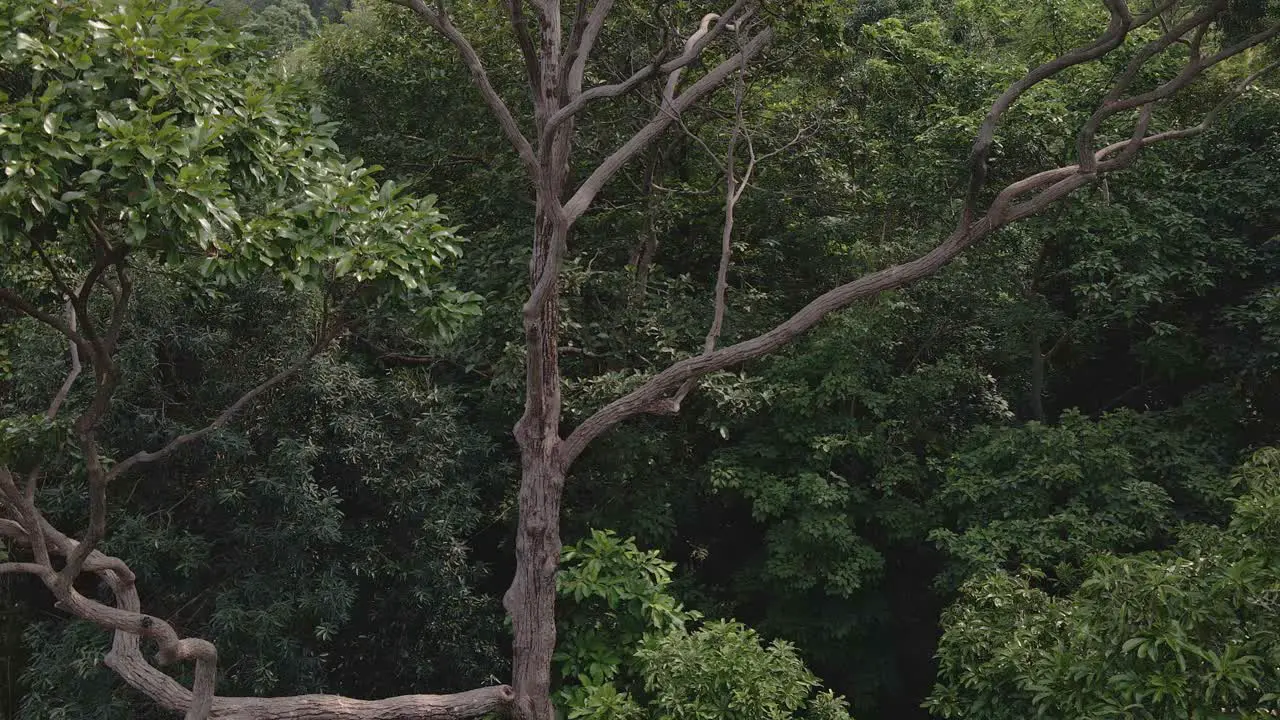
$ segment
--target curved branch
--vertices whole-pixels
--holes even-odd
[[[1143,110],[1132,137],[1097,151],[1093,156],[1093,168],[1078,164],[1041,172],[1006,186],[980,220],[964,223],[929,252],[910,261],[874,272],[824,293],[782,323],[760,335],[728,347],[677,362],[631,392],[603,406],[578,426],[565,440],[561,448],[561,471],[566,470],[593,440],[625,420],[647,413],[670,413],[679,412],[678,389],[687,381],[775,352],[815,326],[828,315],[881,292],[909,285],[933,274],[954,259],[960,252],[1002,227],[1038,213],[1100,177],[1097,169],[1116,170],[1133,162],[1138,150],[1161,142],[1193,136],[1207,128],[1228,101],[1239,95],[1260,77],[1280,65],[1279,60],[1248,76],[1195,127],[1143,136],[1151,113],[1150,105]],[[1015,197],[1039,190],[1030,200],[1013,205]]]
[[[632,90],[643,82],[660,74],[676,73],[698,60],[704,50],[725,29],[731,26],[734,20],[748,4],[747,0],[739,0],[721,15],[711,14],[705,16],[698,30],[688,39],[682,55],[665,63],[666,51],[660,51],[650,63],[635,72],[622,82],[594,87],[581,92],[582,77],[577,76],[570,88],[569,102],[550,117],[542,133],[543,138],[549,138],[556,128],[580,112],[589,104],[598,100],[620,96]],[[715,25],[709,26],[709,19],[718,19]],[[579,56],[583,63],[586,58]]]
[[[544,131],[544,136],[553,131],[570,118],[578,114],[589,104],[598,100],[620,96],[635,88],[641,83],[657,74],[658,64],[664,56],[660,53],[652,62],[634,73],[623,82],[613,84],[597,86],[577,94],[550,118]]]
[[[614,0],[599,0],[593,5],[589,14],[585,14],[585,0],[579,4],[578,12],[562,68],[567,72],[565,80],[566,98],[571,101],[580,96],[585,74],[585,67],[603,28],[604,23],[614,4]]]
[[[964,206],[966,221],[977,206],[979,194],[986,181],[987,160],[997,127],[1005,112],[1031,87],[1071,67],[1099,58],[1120,46],[1131,29],[1132,19],[1129,14],[1126,0],[1104,0],[1111,15],[1106,31],[1092,44],[1072,50],[1037,67],[1007,89],[993,104],[983,121],[972,148],[969,161],[971,175]],[[1166,0],[1167,7],[1177,0]]]
[[[85,338],[56,316],[40,309],[11,290],[4,288],[0,288],[0,305],[5,305],[18,312],[42,323],[59,332],[72,343],[76,344],[82,356],[92,356],[92,350]]]
[[[218,697],[213,694],[217,654],[211,642],[195,638],[181,638],[173,626],[161,619],[142,613],[133,574],[123,562],[95,550],[88,553],[84,568],[97,574],[111,589],[115,598],[114,607],[91,599],[60,583],[58,575],[50,566],[34,563],[0,563],[0,573],[25,573],[40,577],[57,598],[59,606],[77,617],[115,631],[112,647],[103,662],[127,683],[167,709],[185,713],[186,720],[304,720],[410,720],[475,718],[507,710],[515,696],[509,686],[499,685],[446,695],[409,695],[371,701],[328,695],[307,695],[265,698],[239,697]],[[156,659],[162,664],[194,660],[197,667],[193,693],[146,660],[141,651],[140,637],[155,640],[160,648]],[[41,520],[48,548],[67,556],[78,549],[78,543]],[[19,523],[0,519],[0,534],[30,544],[31,538]]]
[[[523,0],[504,0],[510,17],[512,28],[525,63],[527,77],[531,87],[541,87],[541,72],[538,57],[529,32],[528,21],[523,9]]]
[[[387,0],[393,3],[410,9],[427,23],[434,30],[452,43],[459,52],[484,100],[498,121],[505,136],[516,150],[532,179],[537,177],[537,163],[535,154],[531,145],[520,129],[514,117],[493,86],[479,56],[469,41],[452,23],[442,5],[438,3],[436,10],[429,9],[423,0]]]
[[[50,420],[55,418],[76,380],[82,371],[82,365],[80,357],[79,348],[75,342],[69,342],[70,369],[64,381],[55,395],[46,412],[46,418]],[[76,312],[68,299],[65,314],[68,327],[72,332],[76,332]]]
[[[325,333],[304,356],[280,372],[246,392],[219,414],[212,422],[200,429],[180,435],[158,450],[152,451],[139,451],[113,467],[105,476],[108,483],[124,474],[138,465],[159,461],[169,456],[182,447],[205,437],[229,423],[239,412],[263,394],[296,374],[325,349],[334,337],[334,333]]]
[[[1094,137],[1104,121],[1120,112],[1139,107],[1167,98],[1189,85],[1210,68],[1280,34],[1280,24],[1274,25],[1232,46],[1223,49],[1206,59],[1199,57],[1198,40],[1203,29],[1226,8],[1225,0],[1216,0],[1207,9],[1180,24],[1158,39],[1145,46],[1104,100],[1101,107],[1091,116],[1077,139],[1077,154],[1081,165],[1088,171],[1092,171]],[[1189,61],[1178,75],[1150,91],[1120,100],[1123,90],[1128,88],[1144,62],[1192,30],[1197,33]]]

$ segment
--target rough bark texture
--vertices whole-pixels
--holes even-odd
[[[555,576],[560,556],[560,505],[567,466],[562,451],[558,319],[559,299],[558,282],[573,224],[586,211],[605,184],[636,155],[644,151],[678,119],[680,113],[709,95],[738,67],[763,49],[772,36],[767,29],[751,38],[734,58],[724,61],[677,96],[683,70],[750,5],[746,0],[739,0],[724,15],[706,15],[678,58],[664,64],[661,57],[621,83],[582,90],[586,66],[613,1],[579,2],[567,48],[563,41],[559,0],[530,0],[538,31],[536,39],[529,32],[531,21],[521,0],[505,0],[505,8],[524,62],[534,109],[532,142],[523,135],[502,99],[495,94],[473,47],[451,22],[443,2],[431,7],[420,0],[395,0],[409,8],[456,47],[475,78],[481,93],[516,151],[527,160],[536,207],[529,281],[530,295],[523,309],[526,368],[525,408],[513,431],[522,454],[515,575],[503,601],[512,621],[514,710],[522,720],[551,720],[551,662],[555,647]],[[622,94],[660,73],[668,75],[661,109],[643,128],[586,175],[586,180],[570,194],[568,189],[576,115],[591,102]]]
[[[523,0],[503,0],[524,63],[535,110],[532,142],[492,85],[476,50],[450,19],[444,0],[389,0],[410,9],[457,50],[499,126],[527,169],[537,209],[533,232],[529,298],[523,311],[527,371],[524,413],[514,429],[522,459],[516,573],[503,601],[514,623],[513,684],[448,695],[412,695],[369,702],[325,695],[272,698],[215,697],[217,651],[209,641],[182,637],[165,621],[143,613],[133,574],[125,563],[95,549],[106,532],[106,488],[113,479],[143,464],[157,462],[220,427],[267,390],[283,383],[328,344],[326,332],[303,359],[251,390],[202,430],[177,438],[158,450],[138,452],[108,472],[98,454],[97,429],[120,378],[114,356],[131,292],[125,255],[95,218],[86,218],[86,231],[99,259],[74,291],[41,252],[69,314],[66,320],[1,287],[0,304],[59,332],[71,343],[70,373],[50,405],[49,417],[56,415],[85,363],[92,369],[95,393],[73,427],[86,464],[90,518],[79,542],[51,526],[34,503],[41,467],[28,470],[21,484],[12,469],[0,465],[0,534],[28,547],[33,561],[0,563],[0,572],[39,576],[66,611],[114,632],[114,643],[104,662],[131,686],[187,718],[354,720],[473,717],[512,710],[522,720],[552,720],[551,661],[555,646],[555,577],[560,551],[559,520],[563,485],[570,465],[596,437],[640,413],[674,413],[700,376],[764,356],[790,343],[829,315],[859,300],[931,276],[967,248],[1005,226],[1040,212],[1111,171],[1129,166],[1144,146],[1192,136],[1205,130],[1232,96],[1227,97],[1196,126],[1147,134],[1154,108],[1212,67],[1280,33],[1279,24],[1211,54],[1201,53],[1207,25],[1227,7],[1227,0],[1216,0],[1180,13],[1181,0],[1166,0],[1135,18],[1125,0],[1102,0],[1111,22],[1098,39],[1033,69],[995,100],[972,146],[968,187],[956,229],[927,254],[830,289],[770,331],[716,350],[723,317],[734,206],[747,182],[736,182],[732,154],[727,169],[726,219],[712,327],[702,353],[677,362],[635,390],[603,406],[564,439],[560,432],[561,413],[557,284],[573,226],[612,177],[678,121],[679,114],[703,100],[762,51],[774,37],[771,28],[745,29],[761,0],[737,0],[721,15],[707,14],[672,61],[670,47],[643,68],[620,82],[583,90],[586,67],[614,0],[579,0],[567,47],[562,40],[561,0],[530,0],[535,17],[527,16]],[[1068,68],[1104,57],[1124,44],[1131,32],[1159,17],[1165,32],[1139,49],[1076,139],[1078,161],[1012,182],[984,204],[987,159],[1001,117],[1028,89]],[[582,185],[569,192],[575,118],[589,103],[624,94],[651,79],[665,84],[660,110],[637,133],[583,175]],[[1140,95],[1125,95],[1146,63],[1177,42],[1189,48],[1189,61],[1175,78]],[[738,51],[681,90],[683,73],[726,31],[738,38]],[[142,657],[142,636],[159,644],[158,663],[194,662],[196,681],[190,691]],[[1095,151],[1095,138],[1105,122],[1128,110],[1138,110],[1130,137]],[[115,592],[113,606],[77,594],[72,583],[82,571],[96,574]],[[112,296],[110,317],[102,328],[88,312],[90,298],[102,288]],[[1239,83],[1235,95],[1278,64],[1273,63]]]

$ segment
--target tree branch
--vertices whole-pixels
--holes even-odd
[[[529,32],[528,20],[523,9],[523,0],[504,0],[511,22],[512,28],[525,63],[526,73],[531,87],[541,87],[541,74],[539,60]]]
[[[239,412],[263,394],[296,374],[325,349],[337,334],[333,332],[325,332],[304,356],[280,372],[246,392],[217,416],[212,422],[200,429],[180,435],[161,448],[155,451],[139,451],[113,467],[106,475],[106,480],[109,482],[121,476],[138,465],[159,461],[169,456],[182,447],[205,437],[229,423]]]
[[[46,412],[46,418],[50,420],[54,419],[82,370],[79,348],[75,342],[69,342],[70,369],[64,381],[51,402]],[[76,314],[68,298],[65,312],[67,325],[71,332],[76,332]]]
[[[410,9],[438,33],[452,43],[458,50],[484,100],[497,119],[504,134],[517,152],[532,178],[536,178],[537,161],[532,146],[523,134],[511,112],[493,87],[483,64],[474,48],[464,35],[453,25],[442,5],[438,3],[436,11],[428,8],[424,0],[387,0],[393,3]]]
[[[755,167],[756,157],[748,135],[748,144],[750,160],[742,178],[741,190],[736,173],[736,151],[741,136],[746,133],[743,109],[746,87],[747,57],[742,55],[739,70],[736,76],[734,98],[734,123],[731,130],[724,162],[725,186],[724,215],[721,238],[721,250],[714,291],[712,322],[704,343],[703,354],[709,354],[714,351],[723,328],[724,318],[727,311],[727,283],[732,254],[732,238],[735,220],[735,209]],[[690,378],[683,383],[673,396],[673,405],[678,405],[697,385],[697,378]]]
[[[743,44],[741,52],[722,62],[677,97],[653,117],[650,122],[604,160],[587,178],[564,206],[565,215],[571,223],[583,214],[606,183],[629,161],[669,128],[679,114],[698,102],[717,88],[744,59],[750,60],[760,53],[773,38],[772,28],[766,28]]]
[[[906,262],[866,275],[822,294],[785,321],[765,333],[732,346],[679,361],[658,374],[638,388],[600,408],[566,438],[561,449],[561,470],[566,470],[590,442],[619,423],[644,413],[670,413],[679,411],[677,390],[689,380],[764,356],[784,346],[822,321],[827,315],[886,290],[902,287],[934,274],[966,248],[1004,226],[1036,214],[1098,178],[1098,170],[1116,170],[1133,163],[1138,150],[1160,142],[1192,136],[1204,130],[1220,112],[1222,105],[1245,90],[1251,83],[1280,63],[1273,63],[1246,78],[1195,127],[1145,135],[1153,108],[1145,102],[1131,137],[1094,152],[1089,162],[1041,172],[1013,183],[1001,191],[986,213],[973,223],[962,217],[959,227],[928,253]],[[1250,38],[1255,44],[1274,35],[1280,25]],[[1030,199],[1014,204],[1017,197],[1034,192]],[[1239,46],[1232,46],[1234,54],[1244,50]]]
[[[686,43],[685,51],[678,57],[665,63],[666,51],[662,50],[645,66],[635,72],[622,82],[594,87],[582,93],[581,88],[582,77],[577,76],[567,103],[550,118],[543,132],[544,139],[568,119],[577,115],[589,104],[598,100],[620,96],[630,91],[645,81],[660,74],[673,73],[677,82],[681,70],[696,61],[704,50],[726,28],[732,25],[733,21],[748,4],[748,0],[739,0],[722,15],[711,14],[704,17],[704,22]],[[710,19],[719,18],[715,25],[708,27]],[[579,55],[580,62],[585,62],[586,58]]]
[[[274,698],[220,697],[213,695],[217,653],[211,642],[195,638],[182,638],[170,624],[160,618],[142,613],[133,572],[121,561],[95,550],[88,552],[84,568],[97,574],[113,590],[114,607],[85,597],[73,588],[61,584],[57,573],[51,567],[37,563],[0,563],[0,573],[24,573],[38,576],[57,598],[59,607],[82,619],[115,631],[112,647],[103,662],[129,684],[166,709],[185,713],[186,720],[304,720],[410,720],[475,718],[505,711],[514,699],[510,686],[500,685],[449,695],[410,695],[370,701],[327,695],[306,695]],[[141,651],[140,637],[147,637],[158,644],[157,660],[161,665],[194,660],[196,667],[194,690],[189,690],[146,660]],[[42,521],[50,550],[67,556],[78,550],[78,543]],[[0,519],[0,534],[28,544],[33,541],[20,524]]]
[[[54,315],[41,310],[12,291],[6,288],[0,288],[0,303],[16,311],[40,322],[59,332],[71,342],[77,345],[81,354],[91,356],[92,352],[86,340],[69,326]]]
[[[574,26],[566,52],[566,56],[562,66],[567,73],[564,80],[564,85],[566,92],[565,100],[572,102],[580,96],[585,75],[585,68],[602,30],[606,19],[612,8],[614,0],[597,0],[591,9],[590,14],[585,14],[587,0],[580,0]]]
[[[1068,68],[1102,57],[1121,45],[1130,29],[1132,20],[1127,9],[1127,0],[1104,0],[1111,17],[1104,33],[1090,45],[1074,49],[1039,66],[1008,88],[993,104],[980,127],[970,154],[970,178],[961,222],[968,222],[976,209],[980,192],[985,183],[987,170],[987,161],[997,127],[1004,114],[1028,89]],[[1170,3],[1177,0],[1165,0]]]
[[[1197,42],[1185,67],[1177,76],[1148,92],[1122,99],[1123,91],[1129,87],[1140,69],[1139,59],[1146,60],[1158,53],[1188,32],[1206,27],[1228,4],[1223,0],[1216,0],[1207,9],[1178,25],[1161,37],[1145,46],[1104,100],[1101,107],[1091,116],[1077,139],[1077,153],[1080,165],[1087,171],[1092,171],[1094,138],[1102,123],[1119,112],[1143,106],[1169,97],[1191,83],[1208,69],[1258,44],[1266,41],[1280,33],[1280,24],[1276,24],[1235,45],[1223,49],[1207,59],[1200,58]]]

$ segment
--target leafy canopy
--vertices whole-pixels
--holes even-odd
[[[1271,448],[1258,452],[1232,479],[1248,490],[1236,503],[1234,518],[1225,530],[1199,525],[1186,529],[1178,550],[1127,556],[1099,555],[1079,589],[1067,597],[1055,597],[1034,585],[1037,573],[980,575],[965,585],[962,599],[944,616],[944,633],[939,650],[939,682],[927,706],[941,718],[1078,718],[1082,717],[1183,718],[1265,718],[1280,704],[1280,627],[1274,605],[1280,593],[1280,450]]]
[[[672,563],[664,562],[656,551],[640,551],[633,538],[622,539],[612,532],[595,530],[579,544],[565,547],[557,580],[561,600],[560,649],[555,658],[563,680],[556,699],[570,718],[617,720],[646,717],[667,720],[786,720],[802,717],[818,720],[850,720],[844,699],[824,690],[790,643],[776,640],[766,644],[757,632],[736,621],[712,620],[694,629],[702,614],[684,609],[670,593]]]
[[[240,47],[241,37],[214,24],[214,11],[164,0],[30,4],[19,0],[0,0],[0,158],[5,170],[0,192],[0,263],[8,267],[31,259],[33,247],[48,256],[56,268],[86,261],[79,234],[106,237],[123,252],[142,252],[169,264],[195,265],[215,282],[241,281],[268,268],[298,289],[330,279],[373,285],[375,298],[409,301],[423,318],[444,326],[461,314],[474,314],[476,298],[441,284],[441,270],[460,255],[459,240],[431,197],[413,199],[391,181],[379,185],[360,161],[343,159],[332,139],[334,127],[306,103],[306,89]],[[48,278],[32,277],[32,284],[48,286]]]

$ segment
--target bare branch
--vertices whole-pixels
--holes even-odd
[[[0,303],[16,311],[40,322],[58,331],[71,342],[77,345],[82,355],[93,355],[87,342],[78,332],[73,330],[64,322],[54,315],[41,310],[12,291],[6,288],[0,288]]]
[[[1116,170],[1132,163],[1138,150],[1165,141],[1188,137],[1204,130],[1220,112],[1223,104],[1238,95],[1261,76],[1278,66],[1278,61],[1249,76],[1196,127],[1145,135],[1152,111],[1150,102],[1144,104],[1131,137],[1093,153],[1090,163],[1057,168],[1019,180],[1001,191],[986,213],[974,222],[962,221],[958,228],[929,252],[909,261],[869,274],[824,293],[782,323],[763,334],[728,347],[676,362],[640,387],[600,408],[565,439],[561,449],[561,469],[567,469],[591,441],[622,421],[644,413],[670,413],[679,411],[679,388],[692,379],[760,357],[781,348],[816,325],[829,314],[885,290],[902,287],[934,274],[968,247],[1002,227],[1038,213],[1100,177],[1098,170]],[[1280,27],[1261,32],[1249,40],[1256,44],[1280,31]],[[1017,197],[1034,192],[1030,199],[1014,204]],[[1234,45],[1232,49],[1236,54],[1244,49]]]
[[[63,383],[55,395],[46,412],[46,418],[50,420],[54,419],[82,370],[79,348],[75,342],[69,342],[70,369]],[[76,314],[69,300],[67,300],[65,313],[67,326],[74,334],[76,330]]]
[[[566,99],[570,101],[576,100],[581,94],[586,65],[603,28],[606,19],[612,8],[614,0],[599,0],[593,5],[589,14],[585,12],[587,0],[580,0],[574,28],[567,49],[563,66],[567,73],[565,80]]]
[[[1094,138],[1102,123],[1119,112],[1143,106],[1169,97],[1187,86],[1210,68],[1280,34],[1280,24],[1276,24],[1232,46],[1222,49],[1207,59],[1200,59],[1198,48],[1194,48],[1188,63],[1177,76],[1148,92],[1122,99],[1120,91],[1128,87],[1138,69],[1131,63],[1125,74],[1105,99],[1102,105],[1090,118],[1077,139],[1077,153],[1081,166],[1087,171],[1092,171]],[[1217,0],[1209,8],[1177,26],[1142,49],[1148,58],[1192,30],[1208,24],[1225,8],[1225,0]],[[1146,52],[1156,45],[1159,50]]]
[[[711,44],[724,30],[732,28],[735,22],[741,20],[744,11],[749,9],[752,4],[750,0],[737,0],[720,15],[711,14],[704,17],[697,31],[686,42],[684,51],[682,55],[662,65],[658,71],[663,74],[672,73],[694,62],[705,48]],[[716,20],[715,24],[708,27],[708,18]]]
[[[295,375],[326,348],[334,337],[335,333],[324,333],[303,357],[275,375],[246,392],[217,416],[212,422],[200,429],[180,435],[161,448],[155,451],[139,451],[113,467],[106,475],[107,482],[114,480],[138,465],[159,461],[171,455],[180,448],[203,438],[230,422],[240,411],[269,390]]]
[[[683,54],[672,63],[669,71],[665,65],[661,69],[669,73],[663,96],[664,105],[669,104],[673,101],[685,66],[695,58],[699,56],[701,52],[723,29],[730,28],[737,29],[737,25],[732,24],[734,18],[733,13],[745,5],[739,1],[724,16],[712,12],[703,16],[696,31],[686,40]],[[712,21],[716,21],[714,27],[710,26]],[[744,18],[739,18],[739,23]]]
[[[27,236],[32,248],[45,268],[49,273],[54,284],[65,299],[69,300],[73,299],[75,295],[68,284],[65,282],[57,268],[45,251],[41,242],[34,237]]]
[[[474,48],[464,35],[454,26],[441,5],[435,10],[430,9],[423,0],[387,0],[410,9],[438,33],[451,42],[460,53],[486,103],[495,116],[508,140],[516,150],[530,175],[531,179],[536,177],[537,160],[532,146],[523,134],[509,109],[494,89],[482,62]]]
[[[979,130],[970,154],[970,179],[961,222],[968,222],[976,208],[979,195],[986,181],[987,160],[997,127],[1004,114],[1028,89],[1066,69],[1101,57],[1120,46],[1130,28],[1131,19],[1127,7],[1127,0],[1104,0],[1110,13],[1110,19],[1106,30],[1093,44],[1075,49],[1037,67],[1011,86],[993,103]]]
[[[526,67],[526,74],[530,83],[530,87],[541,87],[541,72],[538,57],[529,32],[529,23],[523,9],[523,0],[504,0],[511,22],[512,27]]]
[[[50,571],[47,567],[34,563],[8,562],[0,563],[0,575],[7,574],[29,574],[41,576]]]
[[[723,166],[725,177],[724,219],[722,227],[720,260],[717,271],[713,303],[713,319],[704,343],[703,355],[713,352],[721,334],[727,307],[728,273],[732,255],[732,239],[734,228],[736,206],[742,195],[736,174],[736,152],[740,138],[746,133],[743,107],[746,90],[747,57],[743,54],[736,78],[734,96],[734,123],[731,130]],[[697,385],[698,378],[690,378],[684,382],[674,395],[672,404],[679,404]],[[742,181],[742,189],[746,187],[756,162],[754,148],[747,134],[750,159]]]
[[[97,260],[77,294],[79,303],[87,307],[87,302],[95,284],[101,279],[113,298],[113,308],[105,343],[107,356],[114,353],[125,318],[128,302],[131,296],[132,286],[126,268],[126,253],[118,251],[101,225],[90,217],[85,217],[84,225],[94,242]],[[114,268],[118,284],[114,286],[105,280],[104,275],[108,267]]]
[[[680,71],[697,60],[705,48],[727,28],[732,26],[734,20],[748,5],[748,0],[739,0],[722,15],[710,14],[704,17],[699,29],[689,38],[682,55],[665,63],[666,53],[664,48],[649,63],[621,82],[595,87],[581,92],[582,77],[578,77],[566,104],[551,117],[543,131],[544,138],[567,120],[581,112],[588,104],[598,100],[620,96],[630,91],[649,79],[665,73],[673,73],[674,77],[669,80],[669,87],[673,80],[678,83]],[[719,18],[715,25],[709,26],[710,20]]]
[[[653,61],[636,72],[620,83],[598,86],[577,94],[549,119],[544,134],[553,131],[570,118],[577,115],[589,104],[595,101],[620,96],[630,91],[649,78],[656,76],[659,62],[665,57],[661,50]]]
[[[628,162],[670,127],[678,115],[701,100],[722,84],[744,58],[749,60],[759,54],[773,38],[773,29],[766,28],[745,43],[740,53],[724,61],[696,82],[655,115],[650,122],[604,160],[587,178],[564,206],[565,217],[572,223],[582,215],[605,184]]]
[[[116,272],[118,284],[112,291],[114,298],[114,306],[105,341],[108,353],[114,353],[116,349],[126,316],[126,310],[131,297],[133,288],[131,280],[125,268],[124,263],[120,262],[116,266]],[[103,282],[110,288],[110,284]]]
[[[6,521],[4,526],[0,526],[0,533],[13,538],[15,528],[22,533],[22,537],[30,539],[33,543],[33,553],[39,565],[51,568],[52,564],[42,531],[43,519],[33,501],[18,491],[12,472],[6,467],[0,464],[0,494],[18,514],[25,526],[35,528],[35,537],[31,537],[25,533],[24,526],[12,521]]]

